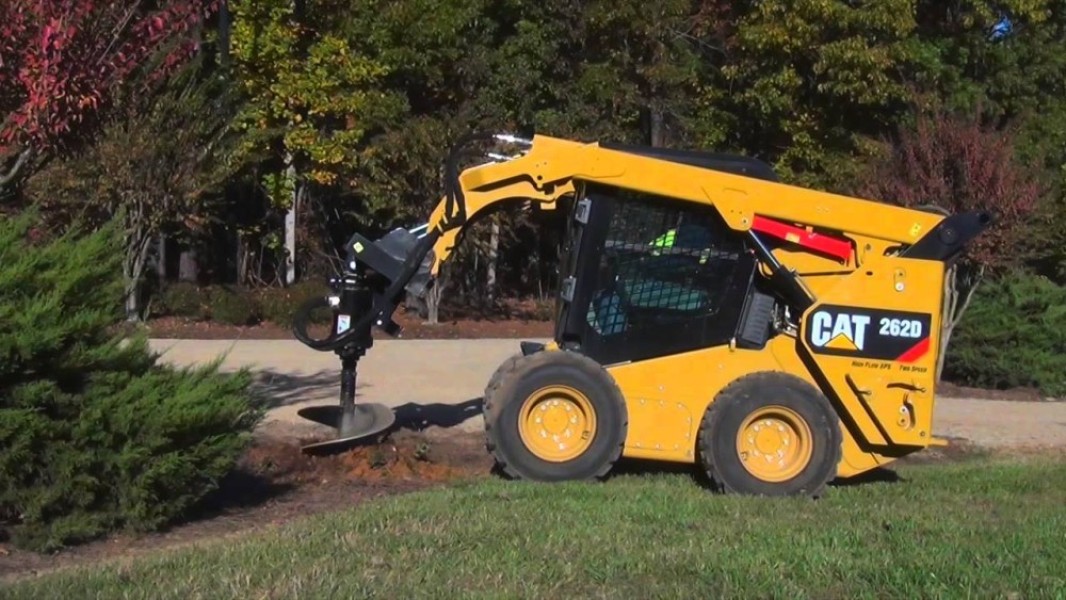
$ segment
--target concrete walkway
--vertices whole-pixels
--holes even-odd
[[[405,420],[419,419],[428,426],[454,427],[462,431],[482,431],[479,401],[487,382],[500,363],[519,350],[519,340],[399,340],[383,339],[376,342],[359,364],[356,401],[381,403],[404,411]],[[256,374],[258,387],[272,406],[263,425],[315,429],[295,413],[302,406],[338,401],[340,362],[333,353],[313,351],[297,341],[253,340],[232,341],[214,340],[163,340],[152,340],[152,348],[161,353],[163,361],[177,365],[203,364],[225,354],[223,370],[250,367]],[[938,398],[935,415],[934,435],[968,440],[979,445],[1004,448],[1066,447],[1066,402],[1014,402],[951,398]]]

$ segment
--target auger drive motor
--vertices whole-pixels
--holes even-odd
[[[453,148],[446,165],[445,193],[422,227],[396,230],[374,241],[355,233],[348,243],[346,272],[331,282],[331,294],[305,306],[293,327],[296,337],[313,349],[337,352],[343,364],[340,405],[306,408],[302,416],[335,428],[337,435],[313,448],[338,448],[389,429],[396,418],[386,406],[355,402],[356,361],[372,347],[374,329],[398,335],[392,314],[408,293],[424,297],[467,226],[495,209],[567,211],[552,342],[523,342],[486,383],[484,413],[487,449],[507,475],[539,482],[602,478],[621,457],[693,464],[704,470],[721,491],[770,495],[818,495],[832,479],[851,477],[944,441],[933,436],[933,413],[946,273],[968,243],[992,223],[991,215],[979,211],[950,215],[785,185],[767,164],[750,158],[704,152],[583,142],[538,135],[531,139],[492,134],[468,136]],[[307,332],[307,313],[318,305],[333,309],[329,337],[314,340]],[[486,162],[459,171],[459,161],[471,145],[480,144]]]

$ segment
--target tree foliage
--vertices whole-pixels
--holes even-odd
[[[879,3],[838,0],[670,0],[652,3],[634,0],[470,0],[366,0],[233,0],[227,79],[243,103],[234,120],[242,137],[225,203],[200,212],[237,229],[236,253],[227,240],[212,247],[214,255],[268,255],[283,263],[280,231],[295,218],[300,272],[319,275],[337,265],[344,242],[357,230],[372,237],[395,226],[420,224],[441,195],[441,163],[453,138],[476,128],[734,152],[769,160],[786,182],[908,204],[937,204],[947,209],[990,208],[1000,217],[996,228],[978,241],[967,256],[998,271],[1026,267],[1066,282],[1066,53],[1066,0],[887,0]],[[467,302],[483,297],[490,271],[500,289],[518,294],[547,289],[553,278],[554,239],[523,215],[506,215],[493,226],[474,226],[448,265],[448,296]],[[184,38],[172,36],[133,62],[143,65]],[[70,6],[92,6],[104,22],[115,17],[101,7],[123,5],[71,0]],[[260,277],[237,276],[240,282],[272,280],[260,265]]]
[[[395,101],[376,86],[386,71],[380,62],[357,50],[343,30],[346,20],[341,4],[327,1],[293,2],[289,0],[239,0],[231,3],[234,20],[232,39],[233,70],[246,103],[236,123],[246,134],[242,149],[248,156],[282,160],[297,166],[300,173],[311,181],[324,185],[357,185],[358,166],[364,153],[366,137],[385,118],[395,111]]]
[[[166,82],[158,92],[147,97],[130,94],[117,103],[111,119],[103,126],[96,142],[80,154],[51,162],[27,182],[26,195],[46,211],[52,226],[66,226],[73,215],[95,226],[115,220],[123,223],[124,241],[122,271],[126,281],[125,300],[128,320],[141,318],[141,280],[153,246],[161,234],[203,229],[214,216],[210,202],[231,173],[231,156],[234,141],[229,128],[235,109],[225,88],[202,70],[197,60],[177,77]]]
[[[1013,272],[982,287],[977,293],[971,308],[963,318],[954,342],[954,349],[946,360],[945,374],[961,384],[996,389],[1023,387],[1036,389],[1049,396],[1063,397],[1066,393],[1066,288],[1054,284],[1045,278],[1021,272]]]
[[[921,49],[915,42],[914,0],[857,3],[840,0],[772,0],[732,3],[726,13],[731,26],[721,34],[724,42],[720,71],[710,76],[703,103],[716,108],[717,121],[710,130],[709,143],[725,144],[772,162],[785,178],[809,185],[837,185],[855,170],[854,156],[864,150],[864,143],[884,132],[904,114],[911,92],[907,80],[922,74]]]
[[[160,2],[155,10],[145,10],[140,3],[127,0],[69,0],[46,2],[31,0],[6,0],[0,4],[0,166],[0,189],[32,171],[41,161],[82,146],[106,112],[117,89],[139,75],[141,85],[149,85],[164,78],[197,48],[195,38],[185,34],[199,26],[207,14],[215,8],[218,0],[173,0]]]

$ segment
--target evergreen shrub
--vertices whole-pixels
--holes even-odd
[[[0,222],[0,538],[7,537],[20,547],[46,552],[119,530],[154,531],[188,514],[237,463],[262,412],[249,398],[249,372],[222,373],[217,362],[202,367],[179,369],[160,364],[143,337],[122,337],[113,328],[123,322],[121,247],[114,228],[90,233],[71,231],[55,239],[33,240],[34,212]]]
[[[958,384],[991,389],[1034,388],[1046,395],[1060,397],[1066,394],[1066,289],[1045,278],[1019,271],[995,280],[982,283],[952,335],[945,358],[944,379]]]

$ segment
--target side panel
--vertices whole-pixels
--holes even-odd
[[[629,413],[629,430],[622,456],[692,463],[695,459],[695,448],[697,433],[705,411],[720,390],[738,377],[751,372],[766,370],[783,370],[769,346],[762,350],[731,349],[728,345],[607,367],[622,391]],[[791,338],[779,338],[770,343],[793,345]]]
[[[896,258],[886,258],[844,278],[807,311],[801,324],[801,357],[824,388],[832,390],[843,410],[842,414],[860,442],[869,450],[896,453],[907,452],[931,444],[936,360],[940,342],[941,302],[943,296],[944,266],[941,262]]]

